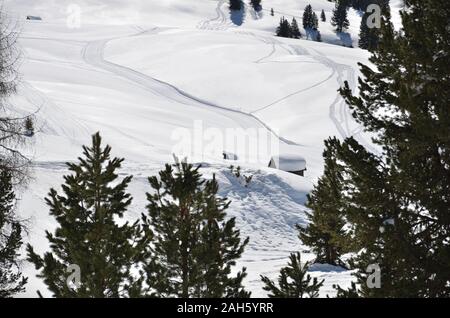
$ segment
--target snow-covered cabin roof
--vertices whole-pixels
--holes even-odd
[[[306,161],[302,156],[294,154],[281,154],[277,156],[272,156],[270,164],[270,167],[279,169],[285,171],[291,172],[298,171],[302,171],[306,169]]]

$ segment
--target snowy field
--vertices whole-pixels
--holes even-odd
[[[113,154],[127,159],[121,173],[135,175],[130,191],[135,199],[127,217],[134,219],[143,212],[145,205],[145,192],[151,190],[145,179],[160,170],[165,162],[172,162],[172,154],[184,137],[199,126],[208,133],[214,132],[224,135],[227,130],[237,131],[252,129],[275,140],[282,150],[301,154],[307,162],[306,176],[302,177],[267,168],[271,153],[263,147],[256,149],[258,160],[225,161],[214,150],[205,154],[202,147],[192,150],[190,158],[197,163],[202,163],[205,176],[210,177],[216,172],[221,188],[220,193],[233,201],[228,215],[235,216],[244,236],[250,236],[250,243],[239,265],[247,267],[249,273],[246,284],[255,296],[264,296],[259,278],[260,274],[275,278],[280,267],[286,264],[290,251],[304,251],[306,260],[314,258],[298,240],[295,224],[305,224],[305,198],[322,171],[323,140],[331,136],[345,137],[354,136],[367,144],[369,139],[354,122],[337,90],[346,79],[356,89],[359,62],[367,62],[368,52],[341,46],[343,39],[335,34],[329,21],[334,4],[324,0],[263,0],[264,10],[259,15],[249,8],[239,17],[230,17],[226,0],[6,0],[5,4],[11,18],[19,19],[22,27],[19,43],[23,51],[19,92],[12,100],[22,114],[35,113],[38,131],[26,151],[34,160],[33,180],[20,196],[20,215],[31,222],[28,239],[39,253],[48,249],[44,231],[53,229],[55,225],[43,200],[51,187],[59,188],[67,171],[64,162],[75,160],[81,153],[81,145],[90,143],[90,135],[100,130],[105,142],[113,146]],[[328,22],[320,22],[323,43],[274,37],[274,31],[281,15],[297,18],[301,25],[302,10],[310,2],[317,14],[324,8]],[[332,293],[331,284],[349,286],[351,273],[326,266],[315,266],[310,274],[327,279],[321,293],[323,297]],[[30,264],[25,264],[25,273],[30,277],[25,296],[36,296],[37,288],[48,296]],[[228,169],[229,164],[242,166],[244,173],[255,175],[249,187],[245,187]],[[348,37],[356,48],[360,19],[358,12],[350,10],[350,26]],[[27,15],[41,16],[43,21],[25,21]],[[253,135],[248,138],[250,144],[257,144],[262,137]],[[273,18],[268,11],[273,7],[276,13]]]

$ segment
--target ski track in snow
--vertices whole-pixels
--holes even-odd
[[[352,67],[342,64],[337,63],[328,58],[318,51],[314,50],[316,54],[312,54],[307,50],[298,45],[298,46],[283,43],[275,39],[255,34],[251,32],[239,32],[242,34],[246,34],[254,37],[258,39],[262,42],[273,46],[271,54],[257,61],[258,62],[274,54],[277,46],[281,47],[292,55],[296,56],[301,55],[308,55],[322,65],[330,69],[330,74],[324,79],[310,86],[291,93],[275,101],[250,112],[253,114],[260,112],[276,105],[283,101],[324,84],[333,78],[337,74],[336,80],[341,88],[344,84],[346,79],[353,91],[356,87],[355,80],[355,73]],[[330,106],[329,116],[342,138],[347,138],[351,136],[355,136],[355,130],[350,128],[350,124],[351,116],[349,108],[340,94],[338,92],[336,98]],[[361,138],[359,138],[364,145],[371,146]],[[305,63],[303,62],[291,62],[294,63]],[[343,76],[345,72],[348,76]]]
[[[39,119],[37,123],[36,131],[40,132],[69,137],[67,138],[72,138],[81,131],[85,136],[89,136],[89,130],[85,125],[65,112],[58,104],[54,102],[41,92],[33,87],[29,82],[22,82],[19,86],[19,91],[25,98],[28,102],[36,108],[34,112],[35,114],[39,115]],[[64,121],[70,121],[71,125],[60,125]],[[66,127],[72,127],[69,129]]]
[[[119,39],[124,37],[117,37],[108,39],[89,42],[85,47],[83,51],[83,59],[89,64],[106,70],[133,82],[137,84],[141,87],[153,93],[177,103],[204,108],[208,110],[213,110],[222,115],[234,121],[242,128],[265,128],[283,143],[290,145],[298,145],[298,144],[285,138],[281,137],[275,132],[265,123],[260,119],[252,114],[229,107],[221,106],[192,95],[177,87],[171,84],[139,72],[128,67],[116,64],[109,61],[105,60],[103,52],[108,42]],[[130,36],[138,36],[144,33],[152,33],[159,32],[157,28],[150,31],[139,32]]]
[[[227,18],[225,14],[222,10],[222,6],[228,2],[227,0],[219,0],[217,6],[215,10],[217,15],[213,18],[205,20],[200,22],[197,26],[198,29],[207,30],[226,30],[232,24],[229,22],[227,22]]]
[[[350,66],[337,63],[328,58],[313,48],[314,54],[299,45],[286,44],[277,39],[273,36],[260,35],[250,31],[236,31],[237,34],[253,37],[263,43],[272,46],[272,51],[254,62],[261,63],[275,54],[277,47],[281,48],[293,56],[304,55],[309,56],[322,65],[330,69],[331,73],[325,79],[305,88],[300,89],[259,108],[250,112],[250,114],[254,114],[272,107],[283,101],[324,84],[337,75],[336,80],[340,88],[344,86],[344,81],[348,81],[351,89],[355,92],[356,86],[356,77],[354,69]],[[372,152],[376,153],[377,151],[361,134],[364,128],[360,125],[355,129],[350,128],[350,121],[355,124],[348,106],[345,101],[338,92],[336,98],[329,107],[329,115],[330,119],[334,124],[338,132],[342,138],[354,137]],[[225,0],[220,0],[217,5],[216,9],[217,17],[200,22],[197,27],[204,30],[227,30],[233,25],[227,22],[226,13],[221,9],[226,2]],[[292,63],[305,63],[303,62],[293,61]],[[297,16],[292,17],[302,18]]]
[[[263,43],[272,46],[272,51],[254,62],[260,63],[275,54],[278,47],[283,49],[291,55],[308,55],[316,61],[326,67],[330,69],[331,73],[327,78],[312,85],[298,90],[268,104],[254,110],[249,114],[254,114],[274,106],[281,102],[319,86],[330,80],[337,74],[336,80],[341,88],[344,84],[344,81],[348,81],[351,89],[356,90],[355,72],[352,67],[334,62],[316,50],[312,50],[316,53],[314,55],[306,49],[298,45],[287,44],[280,41],[274,36],[268,36],[262,35],[249,31],[236,31],[237,34],[253,37]],[[361,136],[362,126],[355,129],[350,129],[350,121],[352,118],[349,108],[340,94],[338,92],[336,98],[330,106],[329,116],[336,128],[342,138],[354,137],[373,152],[377,151]],[[226,1],[220,0],[216,6],[217,17],[212,19],[200,22],[197,28],[205,30],[226,30],[230,28],[232,24],[227,23],[226,15],[222,8]],[[215,23],[214,27],[209,26],[211,23]],[[305,63],[295,61],[291,63]]]

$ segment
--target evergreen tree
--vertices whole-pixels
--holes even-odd
[[[317,16],[315,12],[312,13],[313,29],[316,30],[317,30],[319,25],[319,21]]]
[[[321,15],[321,20],[322,22],[326,22],[326,15],[324,10],[322,8]]]
[[[282,37],[291,38],[293,33],[292,34],[292,29],[290,24],[283,16],[280,20],[280,23],[278,29],[277,27],[276,35]]]
[[[151,295],[161,297],[192,297],[201,298],[224,297],[249,297],[250,293],[246,292],[242,285],[242,280],[246,276],[245,269],[235,275],[231,275],[231,270],[243,252],[249,240],[248,238],[241,242],[239,230],[235,229],[235,218],[225,220],[226,210],[231,202],[217,196],[218,186],[214,176],[210,181],[203,180],[198,168],[184,162],[173,165],[167,165],[159,174],[159,179],[155,177],[148,178],[155,194],[147,194],[148,200],[148,215],[144,215],[144,223],[153,230],[154,239],[149,246],[149,258],[145,268],[147,275],[147,283],[150,287]]]
[[[27,278],[23,277],[20,271],[18,253],[22,245],[22,224],[14,217],[14,209],[15,195],[13,191],[11,174],[5,169],[0,169],[0,298],[12,297],[16,294],[24,291],[24,287],[27,282]]]
[[[359,96],[354,96],[347,82],[340,92],[353,111],[354,118],[364,126],[366,131],[374,135],[373,142],[381,146],[380,153],[370,152],[354,138],[347,138],[343,143],[337,143],[337,157],[342,164],[347,186],[345,192],[346,200],[353,203],[346,210],[346,216],[356,240],[363,243],[363,249],[351,260],[357,272],[358,285],[362,287],[358,294],[368,297],[450,297],[450,245],[448,241],[450,234],[450,117],[448,103],[450,99],[450,78],[448,68],[450,61],[450,35],[447,28],[450,6],[447,0],[426,1],[418,0],[405,0],[406,10],[401,12],[403,31],[395,32],[388,20],[383,20],[378,49],[372,54],[370,61],[375,67],[361,65],[362,78],[359,82]],[[380,264],[382,288],[369,288],[366,283],[369,274],[365,271],[370,264]]]
[[[361,22],[359,37],[359,48],[366,49],[370,51],[377,49],[379,40],[380,32],[379,28],[373,27],[369,27],[368,23],[368,19],[371,13],[365,12],[362,17]],[[376,0],[378,1],[371,0],[375,3],[379,4],[382,9],[382,14],[385,18],[389,18],[390,14],[389,1],[387,0]]]
[[[336,297],[334,298],[360,298],[359,292],[360,292],[357,288],[355,282],[351,282],[351,287],[346,290],[342,289],[341,287],[337,285],[333,285],[333,287],[336,291]]]
[[[297,39],[302,37],[302,35],[299,29],[298,23],[297,22],[295,18],[296,17],[294,17],[291,23],[291,33],[293,38],[297,38]]]
[[[372,43],[370,35],[370,29],[367,24],[367,19],[368,15],[369,14],[365,13],[362,17],[361,21],[358,44],[360,48],[365,49],[369,49]],[[372,52],[373,49],[368,50]]]
[[[350,3],[351,7],[352,7],[356,10],[362,11],[365,12],[368,5],[371,3],[375,2],[377,0],[351,0]]]
[[[290,260],[287,267],[282,268],[278,280],[278,285],[267,277],[261,275],[261,279],[265,285],[263,288],[265,291],[269,292],[268,297],[273,298],[304,298],[304,296],[308,296],[310,298],[315,298],[319,297],[319,290],[322,286],[324,281],[318,282],[317,278],[312,279],[309,274],[307,274],[310,264],[308,261],[303,266],[301,263],[301,253],[292,253],[290,256]]]
[[[261,4],[261,0],[250,0],[250,3],[256,11],[260,11],[262,8]]]
[[[34,125],[33,121],[31,117],[27,117],[25,120],[24,124],[25,128],[25,135],[29,137],[35,136],[34,135],[34,130],[35,132]]]
[[[305,8],[303,16],[303,28],[304,28],[306,32],[307,38],[311,37],[312,39],[317,41],[319,35],[318,28],[318,18],[316,14],[312,9],[311,5],[307,5]]]
[[[280,21],[278,26],[276,30],[276,35],[280,37],[285,37],[284,34],[283,27],[283,23],[284,17],[280,18]]]
[[[242,9],[242,0],[230,0],[229,4],[230,10],[234,11],[238,11]]]
[[[347,17],[347,5],[346,1],[340,0],[336,2],[336,6],[334,10],[333,9],[333,14],[331,22],[332,26],[336,27],[336,31],[338,32],[342,32],[348,28],[350,24],[349,25],[349,21]]]
[[[376,4],[380,6],[382,8],[389,5],[389,1],[391,0],[352,0],[346,5],[352,7],[356,10],[363,11],[361,12],[366,12],[369,5],[372,4]]]
[[[345,203],[342,193],[344,189],[344,182],[341,169],[336,159],[334,146],[336,139],[331,139],[325,142],[326,149],[323,154],[325,163],[325,168],[324,175],[319,179],[318,183],[308,197],[307,207],[313,212],[307,214],[310,224],[305,228],[297,226],[300,233],[300,239],[305,245],[310,246],[316,255],[316,262],[337,265],[343,265],[340,257],[346,250],[348,243],[348,237],[343,228],[346,224],[343,213],[345,209]]]
[[[137,223],[119,225],[116,220],[123,217],[132,200],[131,195],[125,192],[132,177],[128,176],[119,182],[117,171],[121,166],[123,159],[110,159],[111,147],[102,148],[100,135],[96,133],[92,139],[92,147],[83,146],[84,158],[79,158],[79,164],[71,163],[67,164],[72,174],[64,177],[65,183],[62,187],[64,195],[60,195],[52,188],[46,201],[50,209],[50,214],[55,217],[59,225],[53,234],[47,231],[46,236],[50,244],[51,251],[45,253],[43,257],[36,254],[28,244],[28,258],[40,272],[38,277],[43,278],[44,282],[55,297],[93,297],[97,298],[116,297],[133,297],[141,295],[140,282],[131,275],[132,265],[137,263],[142,254],[142,247],[147,244],[141,238],[141,230]],[[71,272],[67,270],[74,265],[80,268],[81,282],[68,282]]]
[[[312,7],[310,4],[305,7],[303,17],[303,27],[305,30],[309,30],[314,28],[316,24],[314,20],[314,13],[312,9]]]

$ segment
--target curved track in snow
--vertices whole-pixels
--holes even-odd
[[[234,121],[242,128],[265,128],[283,143],[290,145],[299,145],[291,141],[281,137],[270,127],[257,117],[252,114],[248,113],[228,107],[221,106],[193,95],[171,84],[137,71],[131,68],[108,61],[104,58],[104,50],[108,42],[122,38],[121,37],[107,39],[88,42],[83,51],[83,59],[89,64],[107,71],[124,78],[138,85],[142,88],[171,101],[189,106],[198,107],[211,111],[211,110]],[[137,36],[146,33],[158,33],[158,28],[152,30],[140,32],[130,36]]]
[[[264,43],[272,46],[271,56],[275,53],[276,47],[280,47],[286,51],[291,55],[307,55],[330,70],[330,75],[324,79],[308,87],[303,88],[289,94],[279,99],[252,111],[252,114],[254,114],[274,106],[283,101],[321,85],[332,79],[335,75],[340,88],[344,84],[344,80],[349,80],[350,85],[354,90],[355,86],[355,76],[353,68],[347,65],[339,64],[326,57],[314,49],[314,54],[300,46],[296,46],[284,43],[272,37],[268,36],[258,35],[252,32],[241,32],[239,33],[253,37]],[[349,119],[348,108],[341,96],[337,94],[336,98],[330,106],[329,117],[333,122],[340,135],[344,138],[351,136],[354,131],[349,128]],[[267,59],[267,55],[261,59]],[[344,78],[344,73],[348,75]]]
[[[227,18],[225,14],[222,10],[222,6],[226,3],[227,3],[227,0],[219,0],[215,10],[216,14],[216,17],[202,21],[197,25],[198,30],[199,29],[206,30],[224,30],[228,28],[229,24],[227,21]]]
[[[271,52],[254,62],[260,63],[275,54],[277,47],[287,51],[291,55],[307,55],[324,66],[330,69],[331,73],[327,78],[308,87],[300,89],[268,104],[260,107],[249,113],[253,115],[261,111],[274,106],[285,100],[319,86],[325,83],[335,77],[340,88],[344,85],[344,81],[348,81],[351,89],[356,90],[356,77],[354,69],[350,66],[338,63],[333,61],[316,50],[312,53],[302,47],[284,43],[273,36],[267,36],[248,31],[239,31],[236,33],[253,37],[265,44],[272,46]],[[364,129],[360,126],[355,129],[350,127],[350,121],[353,121],[349,108],[339,93],[337,93],[336,98],[329,107],[329,118],[333,123],[341,137],[345,138],[353,136],[373,152],[376,151],[371,144],[364,139],[361,134]],[[222,9],[224,1],[220,0],[216,8],[217,17],[213,19],[201,22],[198,27],[199,29],[220,30],[227,30],[229,26],[227,22],[226,15]],[[215,22],[219,27],[208,28],[209,24]]]
[[[322,53],[312,48],[313,53],[299,46],[295,46],[290,44],[286,44],[278,40],[263,36],[258,36],[251,32],[247,34],[252,36],[267,44],[273,45],[272,56],[277,46],[281,47],[291,55],[307,55],[330,70],[330,74],[327,78],[312,85],[294,92],[279,99],[252,112],[253,114],[274,106],[283,101],[321,85],[327,82],[335,77],[338,87],[343,87],[345,81],[348,81],[350,87],[354,92],[357,87],[355,70],[349,65],[338,63],[327,57]],[[336,97],[329,107],[329,118],[333,123],[342,138],[354,137],[362,144],[372,152],[376,152],[375,148],[361,135],[364,127],[351,128],[351,123],[355,124],[348,106],[340,94],[336,92]]]

